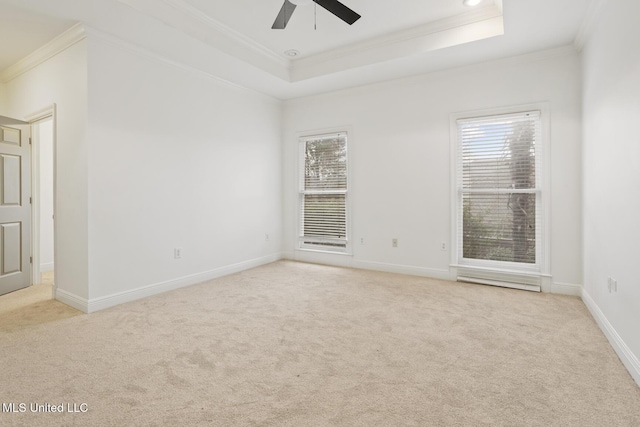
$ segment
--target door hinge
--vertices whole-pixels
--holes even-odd
[[[30,260],[30,264],[34,263],[33,262],[33,258],[31,255]]]
[[[32,204],[32,197],[29,198],[29,203]]]
[[[31,146],[32,142],[32,137],[29,137],[29,143]]]

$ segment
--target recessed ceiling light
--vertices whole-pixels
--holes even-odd
[[[476,6],[482,2],[482,0],[463,0],[463,4],[466,6],[473,7],[471,6]]]
[[[295,57],[301,54],[300,53],[298,50],[294,49],[289,49],[284,52],[285,55],[291,57]]]

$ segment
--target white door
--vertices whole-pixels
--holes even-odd
[[[29,124],[21,121],[0,116],[0,295],[29,286],[31,266],[30,258],[31,230],[30,182],[30,161]]]

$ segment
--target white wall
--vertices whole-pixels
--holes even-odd
[[[82,40],[43,63],[6,83],[8,107],[8,115],[18,118],[24,118],[56,103],[57,109],[57,205],[56,220],[58,257],[56,268],[56,282],[57,290],[76,298],[88,298],[87,199],[87,146],[86,133],[87,111],[87,48],[86,41]]]
[[[39,256],[40,268],[41,272],[50,271],[54,269],[54,237],[53,206],[53,164],[54,160],[53,153],[53,119],[47,119],[37,123],[38,128],[39,144],[39,203],[40,238],[39,245],[40,251]]]
[[[55,103],[57,107],[57,154],[56,273],[57,297],[81,309],[90,311],[278,259],[281,255],[282,216],[281,155],[281,101],[231,85],[208,75],[162,60],[139,49],[91,35],[6,84],[7,115],[23,118]],[[173,259],[176,247],[182,248],[182,260]]]
[[[584,299],[636,380],[640,384],[640,289],[640,281],[635,267],[638,263],[640,232],[638,217],[640,210],[640,139],[637,131],[640,114],[640,27],[637,20],[640,15],[640,3],[633,0],[606,1],[599,15],[599,22],[583,50],[583,74],[584,194],[583,198],[584,226]],[[607,285],[608,277],[617,279],[617,292],[609,293]]]
[[[5,117],[8,113],[8,103],[6,90],[6,86],[1,81],[0,84],[0,115],[5,115]]]
[[[548,101],[551,113],[551,269],[554,285],[568,284],[570,289],[578,292],[581,281],[580,88],[580,68],[578,56],[571,50],[561,50],[366,86],[323,95],[287,101],[284,108],[285,174],[284,248],[289,258],[388,270],[445,278],[449,277],[450,253],[441,249],[441,242],[450,243],[450,221],[449,118],[451,113]],[[352,197],[352,237],[355,241],[353,256],[327,256],[323,254],[295,251],[297,203],[297,132],[344,126],[352,127],[350,142]],[[398,248],[392,248],[391,238],[398,238]],[[359,245],[360,237],[365,239],[365,245]]]
[[[237,266],[245,267],[278,259],[281,255],[281,102],[274,99],[229,85],[204,74],[168,63],[100,36],[89,35],[89,120],[90,134],[89,169],[89,248],[90,305],[96,309],[230,271]],[[182,259],[173,259],[176,246],[183,250]]]

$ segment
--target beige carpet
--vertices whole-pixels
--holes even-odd
[[[28,326],[40,325],[45,323],[54,322],[69,317],[81,315],[81,312],[52,299],[53,271],[42,273],[42,283],[4,295],[0,296],[0,333],[24,328]]]
[[[87,315],[70,315],[51,304],[42,306],[28,323],[17,311],[15,322],[3,315],[0,336],[0,401],[26,404],[26,413],[0,413],[0,425],[131,426],[467,426],[640,426],[640,391],[578,298],[528,292],[397,275],[282,261],[205,283]],[[72,413],[30,413],[30,403],[65,405],[88,411]]]

